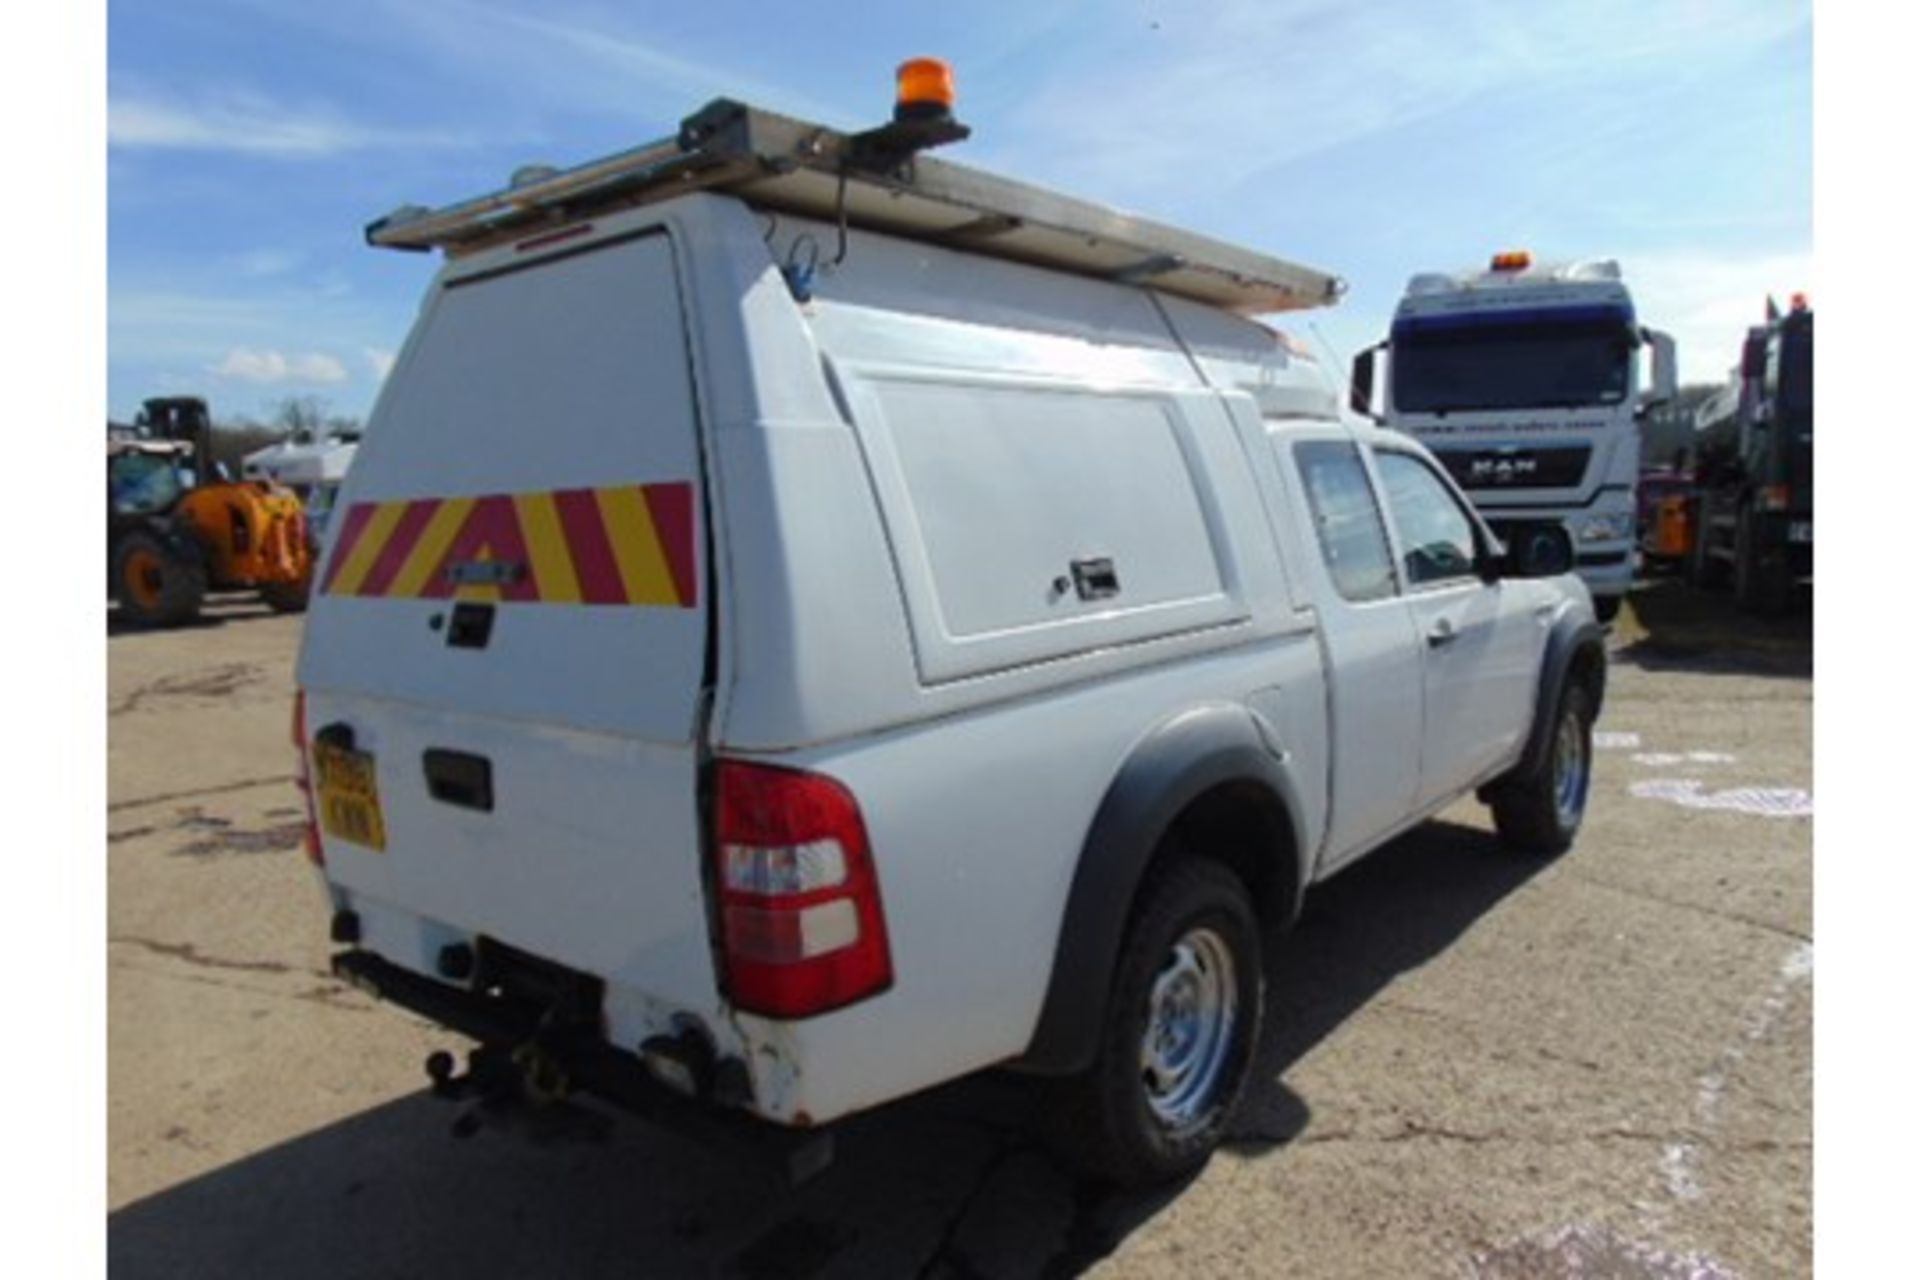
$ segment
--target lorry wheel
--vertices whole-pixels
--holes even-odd
[[[1742,510],[1738,527],[1735,566],[1735,593],[1738,604],[1744,610],[1763,617],[1773,616],[1785,611],[1790,591],[1790,584],[1780,566],[1763,560],[1755,547],[1751,513]]]
[[[1563,687],[1555,714],[1552,743],[1545,765],[1532,776],[1508,780],[1495,789],[1490,798],[1495,825],[1502,841],[1512,850],[1534,856],[1553,856],[1566,850],[1572,843],[1583,820],[1591,778],[1593,711],[1589,692],[1582,684],[1570,683]]]
[[[115,599],[123,619],[141,626],[181,625],[197,618],[207,587],[205,567],[196,559],[185,557],[153,533],[137,531],[127,534],[114,550],[112,579]]]
[[[1695,587],[1709,589],[1721,586],[1725,582],[1726,570],[1725,563],[1711,554],[1711,531],[1704,522],[1696,529],[1686,562],[1688,582]]]
[[[1237,876],[1220,864],[1203,858],[1178,857],[1152,873],[1136,902],[1116,970],[1096,1064],[1086,1074],[1060,1083],[1065,1096],[1052,1112],[1055,1143],[1066,1160],[1092,1179],[1125,1186],[1145,1186],[1179,1177],[1202,1167],[1218,1145],[1250,1075],[1260,1026],[1264,988],[1260,934],[1247,890]]]

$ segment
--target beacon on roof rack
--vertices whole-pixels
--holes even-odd
[[[374,246],[460,255],[604,212],[648,204],[693,191],[723,192],[756,206],[784,211],[1095,277],[1132,282],[1247,315],[1330,305],[1345,291],[1339,277],[1043,188],[919,154],[925,148],[966,137],[968,130],[952,118],[952,74],[938,60],[918,59],[901,66],[894,120],[878,128],[850,134],[721,98],[684,118],[676,135],[563,170],[524,170],[504,189],[436,210],[406,206],[367,226],[367,241]]]

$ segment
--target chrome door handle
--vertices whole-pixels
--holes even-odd
[[[1427,633],[1426,639],[1430,648],[1439,648],[1454,642],[1458,637],[1458,633],[1449,619],[1440,618]]]

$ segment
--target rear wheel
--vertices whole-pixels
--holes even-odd
[[[1593,598],[1597,620],[1603,623],[1610,623],[1615,620],[1621,608],[1624,597],[1620,596],[1598,596]]]
[[[205,568],[197,558],[181,553],[155,534],[143,530],[127,534],[115,548],[112,578],[115,598],[124,619],[142,626],[180,625],[197,618],[207,587]]]
[[[1264,989],[1260,936],[1249,896],[1240,879],[1218,862],[1180,857],[1155,872],[1140,892],[1118,962],[1098,1058],[1088,1073],[1064,1083],[1066,1098],[1054,1117],[1057,1142],[1066,1158],[1089,1177],[1121,1185],[1142,1186],[1179,1177],[1202,1166],[1220,1142],[1249,1077],[1260,1024]]]
[[[1726,577],[1726,562],[1712,554],[1715,531],[1708,522],[1708,514],[1703,503],[1700,509],[1701,515],[1695,527],[1692,544],[1687,557],[1687,578],[1690,584],[1702,588],[1715,588],[1724,584]]]
[[[1563,688],[1555,714],[1550,749],[1544,766],[1528,777],[1509,780],[1493,791],[1490,801],[1496,828],[1503,842],[1516,851],[1535,856],[1551,856],[1562,852],[1572,844],[1584,817],[1591,777],[1592,747],[1591,743],[1592,701],[1586,686],[1571,682]]]
[[[1758,546],[1755,519],[1750,511],[1742,510],[1738,527],[1735,564],[1735,587],[1737,602],[1743,610],[1763,616],[1772,616],[1785,611],[1791,585],[1782,566],[1763,557]]]

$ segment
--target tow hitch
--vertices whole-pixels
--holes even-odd
[[[689,1068],[697,1085],[711,1077],[712,1098],[692,1100],[664,1086],[642,1062],[643,1045],[630,1052],[605,1043],[589,1021],[583,1026],[578,1001],[514,999],[502,991],[455,987],[399,967],[367,950],[352,949],[333,956],[334,974],[362,991],[398,1004],[480,1043],[466,1053],[464,1073],[454,1053],[439,1051],[426,1058],[425,1067],[434,1096],[467,1104],[452,1126],[456,1137],[469,1137],[487,1124],[515,1128],[539,1141],[558,1138],[601,1140],[611,1135],[613,1116],[573,1100],[589,1096],[695,1143],[709,1152],[726,1152],[744,1163],[767,1169],[792,1186],[805,1181],[832,1165],[835,1149],[834,1128],[785,1128],[748,1116],[717,1099],[746,1097],[744,1069],[739,1063],[712,1062],[710,1071]],[[483,952],[481,967],[500,967]],[[665,1055],[672,1043],[651,1046]]]
[[[559,1061],[533,1040],[510,1050],[499,1046],[482,1046],[468,1051],[466,1071],[459,1075],[454,1054],[443,1050],[430,1054],[424,1063],[433,1096],[467,1104],[450,1129],[455,1138],[469,1138],[487,1124],[520,1129],[536,1139],[606,1140],[612,1127],[611,1117],[569,1101],[571,1083]]]

